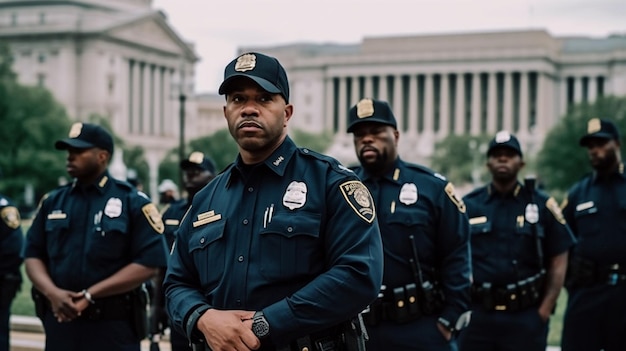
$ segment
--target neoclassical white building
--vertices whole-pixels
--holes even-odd
[[[14,59],[14,68],[21,84],[44,86],[51,90],[58,101],[64,105],[70,117],[85,121],[92,113],[108,117],[115,132],[130,144],[144,146],[150,169],[151,194],[155,195],[158,165],[167,151],[178,145],[180,133],[180,96],[186,97],[185,130],[190,137],[196,137],[194,90],[194,65],[199,60],[192,45],[184,41],[168,23],[164,13],[152,8],[151,0],[78,0],[70,1],[30,0],[0,0],[0,40],[9,43]]]
[[[334,146],[327,152],[345,162],[354,162],[355,158],[350,137],[345,134],[348,109],[363,97],[372,97],[387,100],[392,106],[402,133],[400,147],[405,159],[423,163],[432,154],[434,143],[449,134],[467,134],[494,133],[503,128],[517,134],[529,155],[537,151],[547,132],[573,103],[593,100],[602,95],[626,95],[626,34],[600,38],[576,37],[554,37],[544,30],[524,30],[457,34],[380,37],[365,38],[361,43],[350,45],[312,44],[296,44],[276,47],[240,48],[240,52],[259,51],[278,57],[288,71],[296,111],[290,125],[310,131],[332,130],[337,135]]]
[[[334,145],[326,152],[346,163],[355,162],[351,137],[345,133],[348,109],[363,96],[388,100],[392,105],[402,133],[400,145],[403,159],[428,164],[435,142],[451,134],[477,134],[506,129],[518,135],[527,154],[537,151],[550,127],[576,102],[593,100],[602,95],[626,95],[626,34],[598,38],[584,37],[555,37],[543,29],[453,34],[367,37],[360,42],[348,45],[301,43],[275,47],[239,48],[240,52],[259,51],[278,57],[288,71],[295,112],[290,126],[312,132],[330,131],[336,135]],[[194,87],[195,65],[199,59],[192,45],[181,38],[167,21],[165,14],[153,8],[150,0],[0,0],[0,40],[10,43],[19,80],[23,84],[41,85],[50,89],[72,117],[81,120],[95,113],[109,118],[115,132],[131,144],[143,146],[151,169],[151,194],[155,195],[158,164],[169,149],[178,146],[180,139],[180,115],[184,115],[184,135],[187,140],[212,133],[226,127],[222,109],[224,97],[208,94],[197,94]],[[180,108],[180,96],[185,96],[184,112]]]

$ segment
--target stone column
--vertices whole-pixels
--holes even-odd
[[[348,102],[347,97],[347,77],[341,77],[339,81],[339,90],[338,113],[338,133],[342,134],[346,132],[347,126],[347,113],[349,109],[347,102]]]
[[[472,76],[472,86],[471,99],[472,103],[471,110],[471,135],[476,135],[480,134],[481,126],[481,94],[480,73],[476,71]]]
[[[387,75],[384,74],[379,76],[379,94],[378,99],[384,101],[388,101],[388,88]]]
[[[568,86],[568,77],[564,76],[559,78],[560,79],[556,81],[557,86],[558,84],[559,92],[558,106],[559,108],[558,113],[559,117],[563,115],[567,112],[568,106],[567,96]]]
[[[524,135],[528,134],[529,128],[529,83],[528,72],[520,72],[520,95],[519,114],[520,118],[519,125],[519,129],[517,133]]]
[[[365,84],[364,97],[368,97],[372,98],[373,96],[373,80],[371,76],[366,76],[365,79]]]
[[[409,89],[408,112],[408,124],[409,122],[408,131],[410,135],[416,135],[418,130],[417,126],[418,116],[418,82],[416,74],[411,74],[409,80]]]
[[[446,137],[449,133],[450,124],[449,99],[449,77],[448,73],[441,73],[440,96],[440,124],[439,128],[438,133],[441,137]]]
[[[489,72],[488,77],[488,81],[487,112],[487,130],[488,134],[495,134],[497,131],[497,105],[498,101],[497,90],[497,72]]]
[[[463,73],[460,72],[456,74],[456,87],[455,110],[455,134],[460,135],[466,134],[465,133],[465,81]]]
[[[152,107],[153,114],[151,117],[154,126],[153,135],[158,136],[162,135],[163,129],[163,122],[161,105],[162,99],[162,76],[160,67],[156,66],[153,66],[153,91],[152,97],[153,109]]]
[[[141,65],[136,61],[132,61],[132,91],[130,92],[131,96],[131,107],[129,123],[129,132],[132,134],[139,134],[140,118],[140,106],[141,102],[140,85],[141,87],[140,77]]]
[[[367,96],[360,96],[359,92],[360,90],[359,88],[360,80],[358,76],[353,76],[351,80],[352,82],[351,94],[348,111],[352,106],[353,106],[357,104],[362,98],[369,97]],[[347,77],[346,79],[346,84],[347,82]]]
[[[335,132],[334,129],[334,96],[335,96],[334,91],[334,77],[327,77],[325,80],[325,111],[324,126],[324,130],[331,131]],[[341,131],[336,131],[338,133]]]
[[[142,74],[143,78],[141,104],[142,102],[142,116],[141,116],[143,123],[142,122],[141,134],[146,135],[150,135],[150,123],[151,115],[150,117],[151,106],[150,102],[151,84],[151,65],[145,63],[142,68],[143,72]]]
[[[434,107],[433,109],[434,101],[434,83],[433,74],[427,73],[425,76],[424,87],[425,91],[424,96],[424,128],[423,133],[430,134],[434,133]]]
[[[575,77],[574,80],[574,102],[577,103],[581,102],[582,100],[582,77]]]
[[[597,82],[597,77],[595,76],[589,76],[588,79],[588,101],[589,103],[593,103],[597,98],[597,89],[598,91]]]
[[[512,132],[513,124],[513,111],[512,107],[513,103],[512,101],[513,95],[513,81],[511,72],[504,72],[504,90],[503,113],[503,129]]]

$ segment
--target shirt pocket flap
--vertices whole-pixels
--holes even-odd
[[[320,215],[301,212],[299,213],[278,213],[272,217],[270,222],[266,224],[266,228],[264,228],[259,232],[262,234],[278,234],[288,238],[301,235],[304,235],[312,237],[319,237],[321,225]]]
[[[191,235],[191,238],[189,244],[189,252],[196,250],[202,249],[223,237],[224,230],[226,222],[222,221],[206,226],[202,227]]]

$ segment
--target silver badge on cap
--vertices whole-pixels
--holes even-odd
[[[401,188],[399,196],[399,201],[404,204],[407,205],[411,205],[417,202],[418,198],[418,191],[417,186],[413,183],[405,183]]]
[[[501,131],[496,134],[495,139],[496,143],[504,143],[509,141],[510,139],[511,141],[511,134],[507,131]]]
[[[531,224],[535,224],[538,222],[539,218],[539,210],[537,205],[535,204],[528,204],[525,209],[525,218],[527,222]]]
[[[120,216],[122,212],[122,201],[118,198],[110,198],[107,202],[105,206],[104,212],[107,216],[111,218],[115,218]]]
[[[253,54],[245,54],[239,57],[238,56],[235,66],[235,71],[241,72],[245,72],[254,69],[256,65],[256,56]]]
[[[292,181],[288,186],[285,193],[283,197],[283,205],[291,210],[303,207],[306,202],[307,189],[307,185],[303,182]]]

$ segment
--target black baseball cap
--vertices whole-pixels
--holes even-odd
[[[250,52],[241,55],[229,63],[226,67],[224,73],[224,80],[220,86],[218,91],[220,95],[227,94],[231,89],[230,84],[238,77],[247,77],[257,83],[261,88],[270,93],[281,94],[288,103],[289,101],[289,87],[287,75],[283,67],[277,59],[260,53]]]
[[[586,146],[590,139],[598,138],[603,139],[615,140],[619,142],[620,138],[619,131],[616,125],[612,122],[608,120],[596,118],[593,118],[588,121],[587,126],[587,134],[582,137],[578,143],[582,146]]]
[[[77,122],[72,125],[69,133],[68,138],[62,139],[55,142],[55,148],[59,150],[67,150],[68,148],[85,149],[96,147],[109,151],[112,155],[114,146],[111,134],[104,128],[98,125],[87,123]]]
[[[212,174],[216,173],[215,172],[215,166],[213,161],[207,156],[203,152],[195,151],[190,154],[188,158],[181,161],[180,164],[181,169],[185,170],[191,168],[196,168],[208,171]]]
[[[374,122],[389,125],[397,129],[397,123],[394,115],[388,103],[387,102],[368,98],[365,98],[361,100],[349,110],[347,133],[351,133],[356,125],[365,122]]]
[[[494,149],[502,147],[509,148],[513,150],[521,157],[523,157],[520,144],[518,139],[507,131],[501,131],[496,133],[495,137],[490,141],[488,147],[487,154],[488,158]]]

